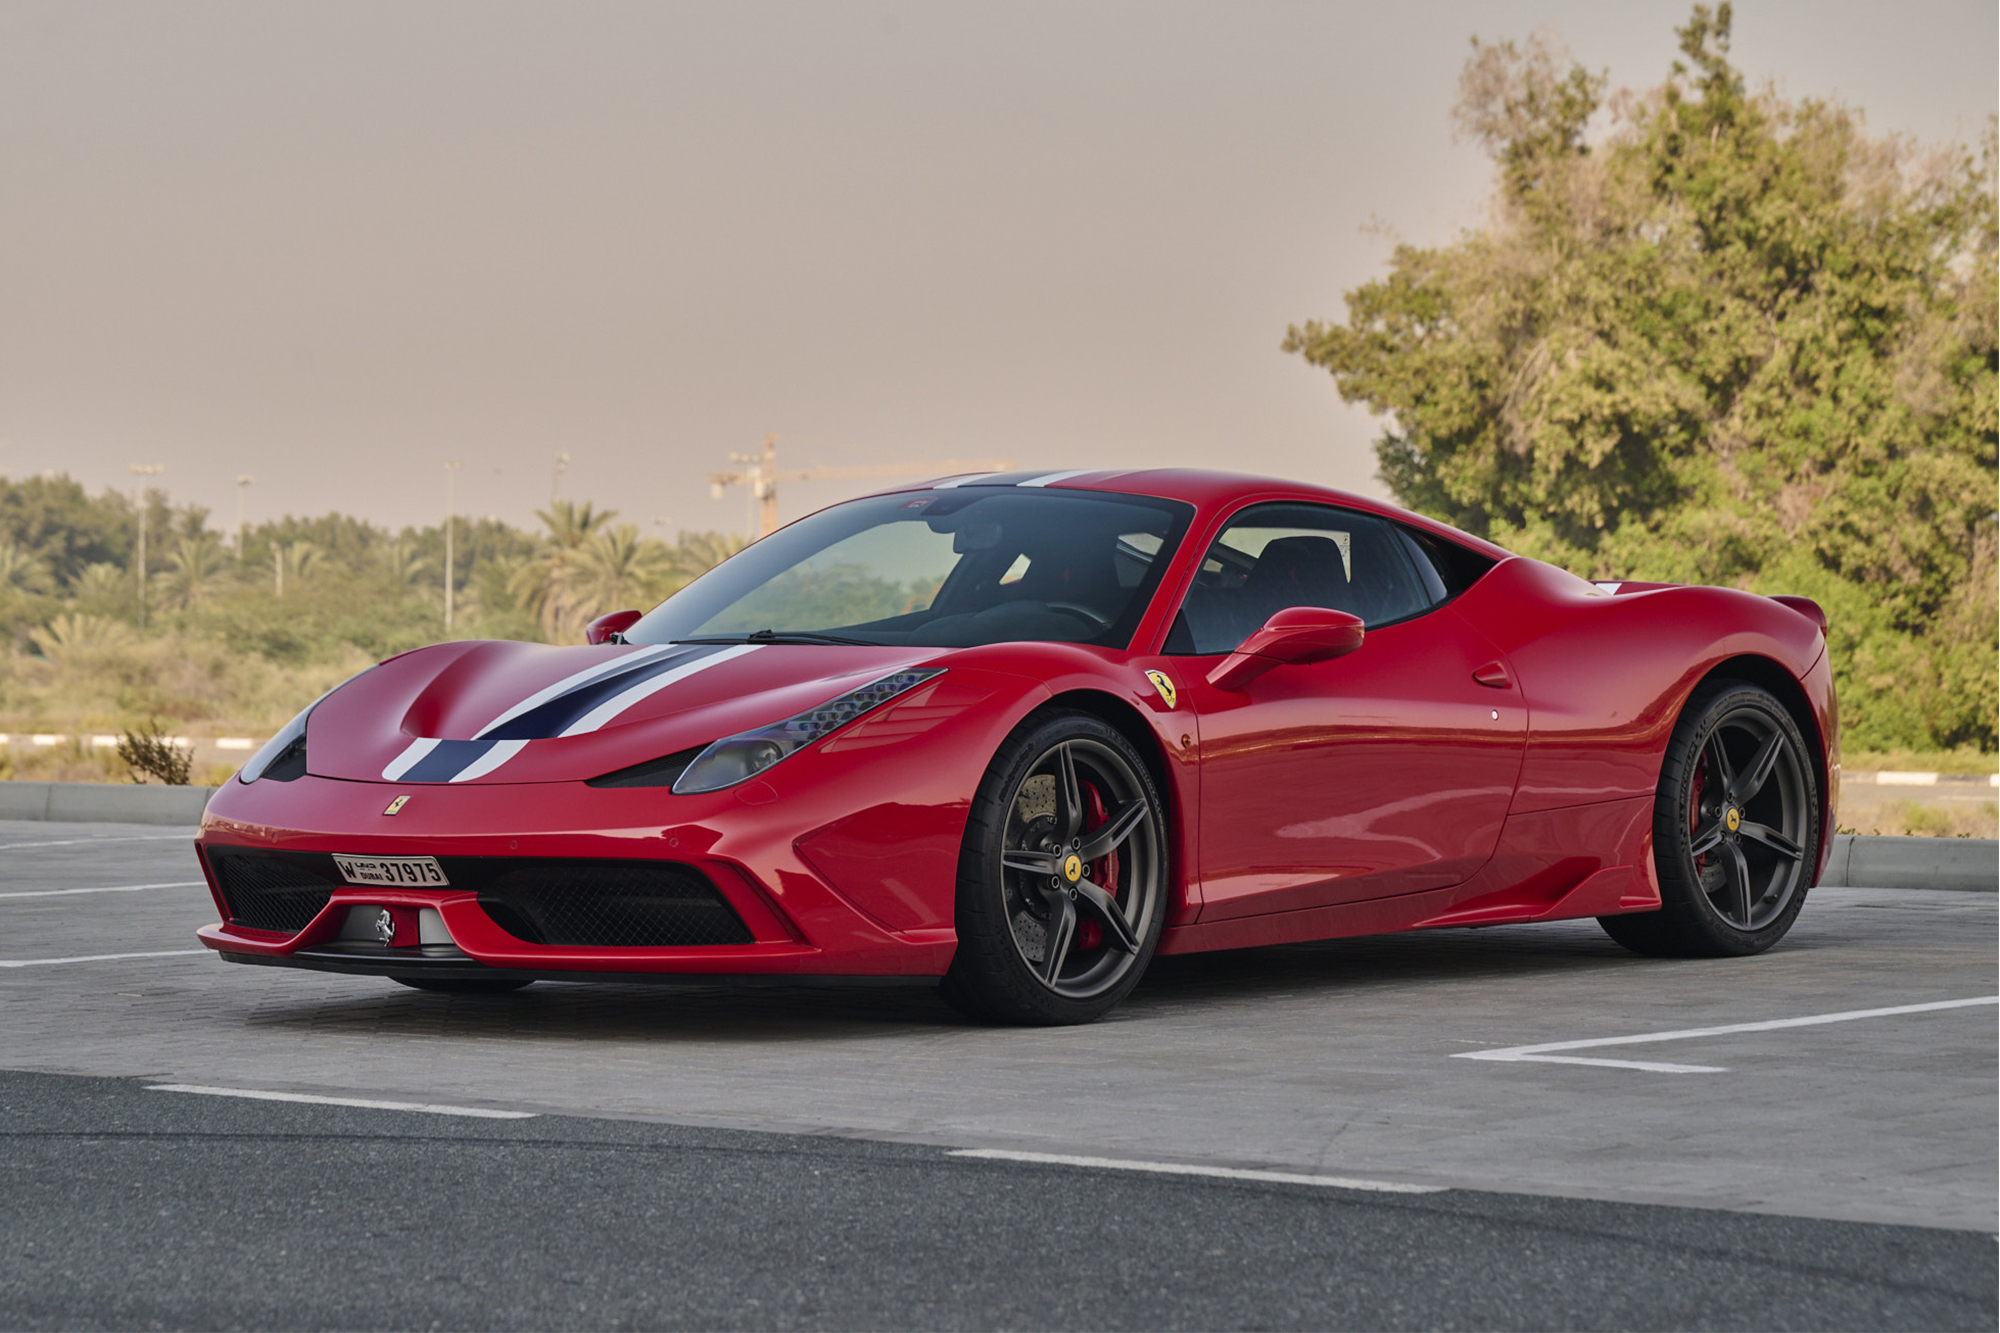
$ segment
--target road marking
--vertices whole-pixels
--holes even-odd
[[[206,887],[205,881],[174,882],[52,890],[9,892],[0,892],[0,899],[32,898],[113,892],[129,892],[155,889],[189,887]]]
[[[493,1119],[534,1119],[537,1113],[444,1104],[420,1103],[196,1085],[163,1084],[147,1086],[146,1090],[239,1098],[244,1099],[389,1110]]]
[[[1503,1062],[1529,1062],[1579,1064],[1671,1073],[1726,1072],[1726,1067],[1686,1065],[1554,1055],[1550,1053],[1614,1046],[1624,1046],[1823,1025],[1866,1019],[2000,1004],[2000,995],[1964,999],[1822,1014],[1793,1018],[1657,1033],[1537,1044],[1451,1054],[1450,1058]]]
[[[1365,1191],[1413,1194],[1441,1193],[1448,1187],[1276,1171],[996,1149],[959,1149],[948,1152],[953,1157],[1174,1175],[1328,1187]]]
[[[199,830],[191,826],[183,832],[170,834],[111,837],[97,837],[7,844],[0,844],[0,850],[141,841],[176,840],[191,840]]]
[[[204,949],[125,953],[38,959],[0,960],[0,968],[13,968],[120,960],[202,955],[211,951]]]

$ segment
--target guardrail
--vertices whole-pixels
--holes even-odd
[[[1832,856],[1821,884],[1828,887],[1923,888],[2000,892],[2000,840],[1951,838],[1844,835],[1835,836]],[[28,820],[195,825],[215,788],[93,783],[0,781],[0,820]]]

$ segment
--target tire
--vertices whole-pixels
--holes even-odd
[[[455,994],[481,994],[494,995],[512,992],[533,984],[530,979],[443,978],[394,976],[390,979],[401,985],[424,991]]]
[[[1705,684],[1690,697],[1668,746],[1654,805],[1653,844],[1663,906],[1655,912],[1597,918],[1607,933],[1625,948],[1650,956],[1709,957],[1746,956],[1766,951],[1787,933],[1804,905],[1816,865],[1820,836],[1819,765],[1791,716],[1770,692],[1737,680]]]
[[[1138,982],[1156,949],[1167,905],[1169,844],[1163,806],[1141,756],[1123,735],[1091,714],[1066,710],[1034,715],[1001,746],[982,779],[971,808],[959,864],[956,909],[958,948],[940,990],[953,1007],[982,1022],[1065,1026],[1097,1020],[1117,1005]]]

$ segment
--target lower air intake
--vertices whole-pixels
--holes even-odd
[[[225,852],[210,851],[209,859],[229,910],[231,924],[257,929],[295,934],[306,927],[326,906],[337,884],[314,870],[282,855],[254,852]]]
[[[480,886],[479,904],[501,929],[526,942],[552,946],[593,947],[702,947],[753,943],[749,930],[707,878],[692,867],[658,862],[551,862],[508,870]]]

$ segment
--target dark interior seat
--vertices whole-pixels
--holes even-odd
[[[1242,594],[1246,612],[1260,625],[1277,611],[1294,606],[1312,606],[1344,611],[1367,618],[1349,578],[1341,549],[1331,537],[1298,534],[1269,541],[1247,577]]]

